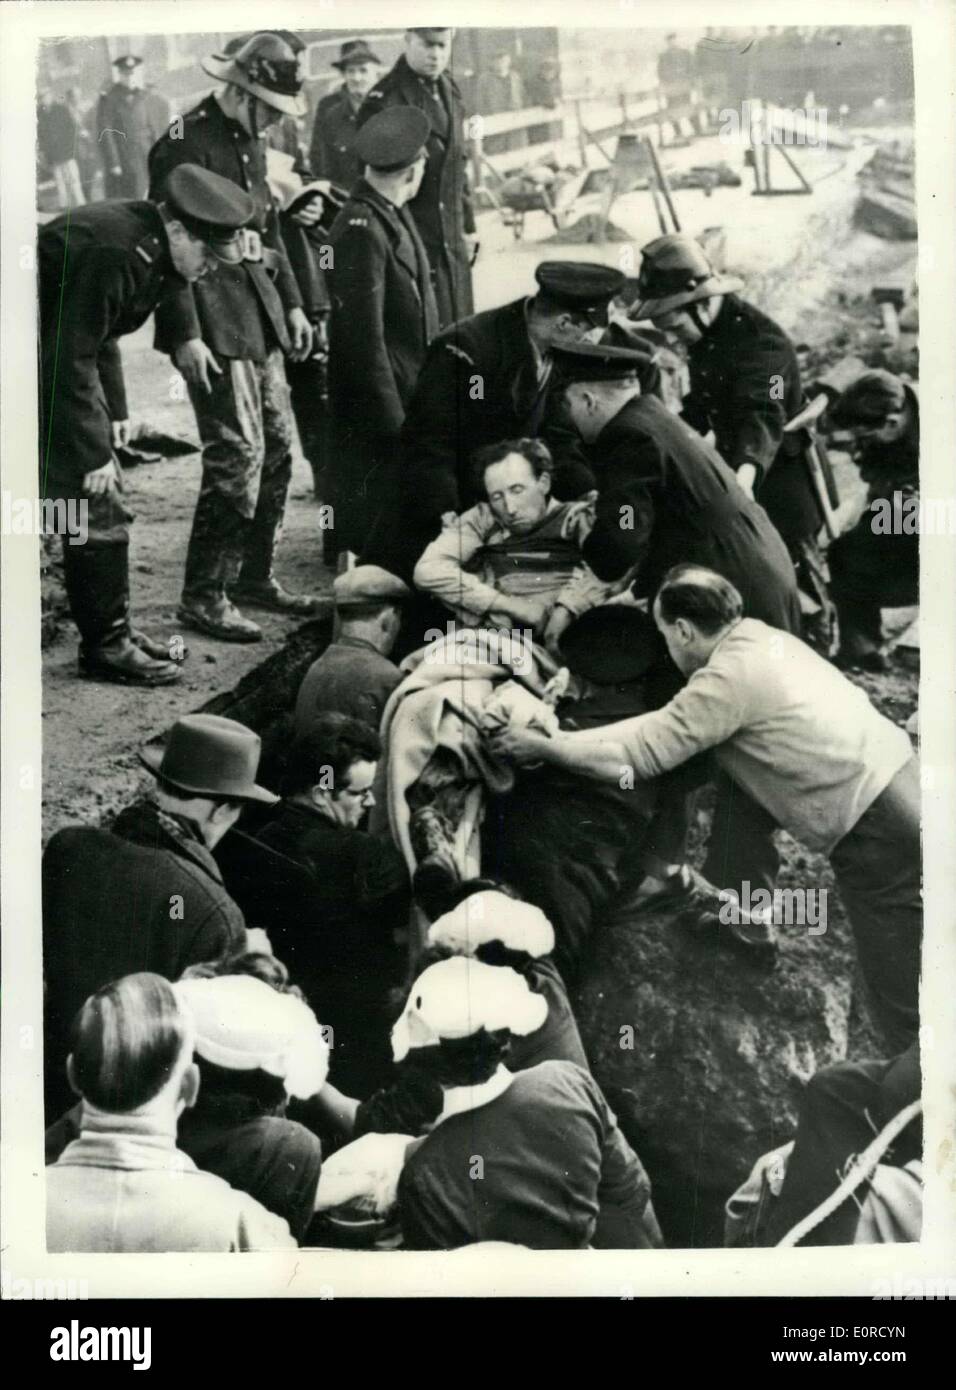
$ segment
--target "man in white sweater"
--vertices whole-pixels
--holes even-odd
[[[677,566],[667,574],[654,603],[654,619],[687,683],[664,708],[590,732],[546,735],[512,727],[495,736],[493,750],[521,762],[546,762],[620,785],[628,774],[642,780],[661,775],[708,748],[737,785],[806,846],[829,857],[854,934],[877,1019],[895,1050],[903,1050],[917,1033],[921,923],[920,786],[918,763],[907,735],[871,705],[865,693],[799,639],[756,620],[743,618],[741,594],[726,580],[707,568]]]

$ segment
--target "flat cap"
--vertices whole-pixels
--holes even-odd
[[[362,163],[382,172],[396,171],[413,163],[425,146],[431,127],[428,116],[416,107],[400,106],[386,109],[376,114],[362,126],[353,144],[353,152]]]
[[[622,272],[600,264],[568,261],[546,261],[539,264],[535,272],[535,279],[541,290],[552,300],[589,315],[597,322],[606,322],[608,302],[622,289],[626,278]]]
[[[622,380],[634,377],[640,380],[653,360],[653,354],[597,343],[582,342],[552,348],[552,355],[555,369],[565,384],[578,381],[591,382],[606,380]]]
[[[242,253],[238,229],[246,225],[255,215],[255,204],[250,194],[232,181],[198,165],[188,163],[177,166],[167,178],[162,197],[170,211],[195,235],[206,241],[220,259],[232,263],[241,261]]]
[[[141,57],[132,54],[128,54],[115,58],[112,66],[128,71],[142,64],[143,61]]]
[[[336,607],[340,609],[352,606],[393,603],[408,597],[411,591],[401,579],[375,564],[358,565],[336,577],[333,583],[333,596]]]
[[[831,412],[831,420],[838,426],[866,425],[880,424],[889,414],[902,409],[905,399],[905,385],[898,377],[883,369],[873,369],[862,374],[843,392]]]

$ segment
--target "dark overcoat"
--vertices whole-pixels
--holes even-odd
[[[734,472],[744,463],[752,463],[758,472],[754,492],[789,547],[818,531],[824,522],[803,457],[803,447],[799,435],[785,436],[784,425],[802,409],[803,393],[795,349],[785,332],[768,316],[734,294],[728,294],[713,325],[689,353],[690,391],[683,404],[683,419],[702,435],[713,429],[717,450]]]
[[[429,116],[432,128],[427,143],[427,164],[421,186],[410,207],[430,261],[441,328],[473,313],[470,252],[463,238],[476,230],[468,182],[463,125],[466,113],[458,87],[446,72],[434,84],[416,76],[402,55],[368,95],[358,115],[358,126],[380,111],[395,106],[415,106]]]
[[[365,170],[352,150],[359,126],[358,112],[353,107],[344,87],[320,100],[316,109],[309,154],[310,169],[313,178],[329,180],[350,192]]]
[[[148,970],[175,981],[189,964],[210,961],[244,946],[246,933],[243,914],[225,889],[218,866],[196,831],[181,821],[160,815],[152,804],[145,801],[121,813],[111,830],[79,826],[63,828],[52,837],[44,854],[42,867],[46,1066],[48,1101],[55,1095],[59,1114],[71,1101],[63,1070],[72,1020],[83,1003],[95,990],[127,974]]]
[[[149,179],[147,162],[150,149],[167,129],[168,117],[164,104],[157,101],[154,93],[143,89],[130,89],[117,82],[99,96],[96,113],[96,134],[104,165],[105,193],[108,199],[126,198],[139,200],[145,196]],[[111,171],[117,167],[121,171],[117,176]]]
[[[589,451],[598,480],[599,494],[594,528],[581,548],[585,559],[601,580],[619,579],[633,564],[638,566],[633,592],[640,597],[653,597],[667,571],[677,563],[692,562],[713,569],[735,584],[743,599],[745,614],[800,636],[801,616],[794,566],[782,540],[762,507],[743,492],[735,477],[716,451],[652,396],[634,398],[606,425]]]
[[[167,299],[156,317],[156,349],[169,354],[189,339],[200,338],[220,357],[261,361],[278,345],[286,352],[290,345],[285,316],[292,307],[302,307],[302,298],[284,248],[277,213],[266,177],[266,142],[251,136],[239,123],[228,118],[212,94],[182,117],[182,128],[170,131],[153,146],[149,158],[151,200],[161,201],[167,176],[180,164],[193,162],[232,181],[251,194],[257,209],[250,227],[260,234],[265,256],[260,261],[246,260],[237,265],[219,264],[215,272]]]
[[[391,204],[362,178],[333,224],[329,236],[333,264],[327,274],[331,300],[329,355],[329,395],[332,418],[331,469],[336,532],[342,545],[359,549],[381,508],[394,508],[399,475],[399,438],[407,407],[432,335],[437,331],[437,315],[425,251],[410,213]]]
[[[425,546],[439,531],[443,513],[463,511],[481,499],[471,463],[474,452],[482,447],[505,439],[527,436],[545,438],[557,461],[552,490],[559,500],[573,499],[594,486],[594,476],[581,458],[572,434],[560,425],[555,392],[541,391],[525,317],[525,298],[476,315],[443,330],[432,343],[409,403],[402,436],[403,471],[400,504],[401,525],[377,529],[369,548],[369,557],[408,580]]]
[[[41,228],[38,239],[40,365],[41,485],[69,495],[82,484],[83,475],[108,463],[112,455],[110,422],[129,417],[117,338],[138,330],[166,293],[177,293],[187,285],[172,266],[162,221],[157,209],[148,202],[118,201],[83,205],[55,218]]]

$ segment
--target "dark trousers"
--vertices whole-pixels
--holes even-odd
[[[831,580],[831,593],[837,608],[842,639],[856,634],[878,646],[882,641],[881,608],[910,606],[918,601],[919,571],[919,539],[917,535],[883,535],[874,533],[872,526],[874,515],[868,508],[858,525],[834,542],[828,552]]]
[[[731,889],[742,896],[743,883],[749,883],[751,891],[761,888],[773,891],[779,869],[780,858],[773,836],[777,824],[766,810],[753,800],[722,769],[715,776],[715,802],[707,854],[702,870],[705,877],[719,888]]]
[[[701,872],[716,887],[735,891],[742,898],[744,882],[749,883],[751,892],[761,887],[773,891],[779,869],[780,858],[773,836],[777,823],[723,771],[716,770],[710,758],[699,757],[659,779],[657,807],[645,839],[644,853],[666,864],[682,864],[687,858],[687,837],[695,790],[714,778],[715,801],[706,857]],[[650,872],[660,873],[660,866],[652,863]]]
[[[202,483],[187,550],[183,600],[216,601],[240,578],[255,583],[271,576],[275,550],[281,529],[292,466],[292,416],[281,351],[275,348],[264,362],[220,358],[221,375],[210,374],[212,389],[208,394],[200,385],[188,387],[203,447]]]
[[[127,508],[121,486],[99,495],[86,495],[81,487],[51,479],[46,486],[47,499],[56,505],[58,518],[68,518],[67,502],[78,509],[82,504],[85,514],[85,541],[75,546],[67,534],[62,535],[64,582],[71,614],[81,637],[81,650],[87,654],[113,641],[121,640],[130,634],[128,552],[132,514]]]
[[[766,1244],[777,1244],[793,1227],[823,1202],[841,1183],[849,1159],[862,1152],[896,1113],[919,1096],[919,1068],[914,1049],[913,1055],[891,1061],[846,1062],[824,1068],[810,1079],[803,1097],[794,1147],[788,1162],[783,1188],[767,1227]],[[800,1245],[813,1246],[852,1244],[861,1212],[852,1195],[804,1238]],[[902,1166],[920,1155],[922,1146],[921,1123],[913,1121],[894,1142],[883,1161]],[[905,1088],[884,1086],[890,1073],[900,1074],[905,1069]],[[868,1189],[863,1183],[855,1195],[858,1201],[864,1200]]]
[[[317,501],[328,502],[332,499],[326,495],[328,487],[326,472],[329,456],[329,417],[325,363],[314,356],[302,362],[286,361],[286,374],[290,391],[292,409],[299,434],[302,451],[311,468]]]
[[[892,1051],[902,1051],[916,1036],[919,1024],[918,1001],[922,926],[919,763],[913,756],[830,854],[837,885],[854,933],[860,965],[870,995],[873,1013]]]

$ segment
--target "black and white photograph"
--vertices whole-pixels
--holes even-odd
[[[638,6],[597,7],[127,4],[27,5],[34,63],[2,101],[5,295],[3,376],[5,1148],[4,1298],[37,1278],[86,1281],[104,1295],[181,1291],[283,1293],[293,1263],[312,1296],[338,1296],[338,1257],[362,1253],[362,1291],[500,1293],[513,1260],[529,1291],[598,1292],[800,1292],[798,1267],[864,1298],[956,1298],[953,1111],[954,855],[953,147],[951,6]],[[108,1257],[223,1255],[193,1287],[193,1264]],[[16,1263],[28,1206],[35,1254]],[[829,1359],[881,1359],[858,1342]],[[790,1253],[834,1246],[817,1267]]]

